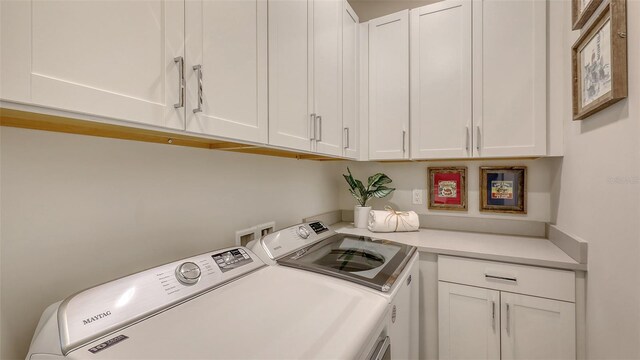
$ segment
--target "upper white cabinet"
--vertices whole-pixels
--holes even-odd
[[[309,20],[312,4],[311,0],[274,0],[268,3],[269,80],[269,144],[307,151],[311,150],[311,136],[315,123],[313,116],[312,72],[310,62],[313,56],[312,49],[309,44],[313,28]]]
[[[338,0],[271,0],[268,7],[269,77],[269,144],[333,155],[342,155],[342,22],[343,2]]]
[[[532,0],[517,1],[485,0],[472,1],[448,0],[411,10],[411,159],[537,156],[546,155],[547,129],[546,92],[546,1]]]
[[[241,140],[266,143],[268,139],[267,78],[267,0],[247,0],[243,1],[227,0],[188,0],[186,4],[186,62],[185,66],[187,131]]]
[[[2,1],[1,77],[2,81],[0,97],[6,100],[93,115],[177,129],[184,129],[184,110],[180,70],[184,56],[184,2],[164,0],[134,1]]]
[[[314,111],[316,118],[316,129],[314,133],[315,151],[319,153],[339,156],[343,154],[342,143],[343,139],[342,112],[342,47],[343,37],[342,30],[344,6],[343,0],[313,0],[313,7],[313,79]]]
[[[371,20],[364,27],[346,0],[248,0],[44,1],[1,1],[0,77],[0,100],[21,104],[66,111],[92,121],[123,121],[139,127],[149,125],[232,141],[236,140],[353,159],[386,160],[545,156],[547,152],[547,0],[447,0],[412,10],[406,10]]]
[[[448,0],[412,10],[410,15],[411,51],[411,158],[458,158],[471,156],[472,136],[472,83],[471,2],[464,0]]]
[[[405,10],[369,21],[369,160],[380,160],[409,159],[408,134],[409,128],[409,11]]]
[[[546,83],[547,73],[546,18],[547,2],[543,0],[509,1],[496,0],[479,0],[473,2],[473,88],[474,156],[487,157],[546,155],[547,123]]]
[[[342,31],[343,41],[342,50],[342,116],[344,136],[343,141],[343,156],[353,158],[358,158],[360,146],[359,141],[359,90],[358,76],[359,48],[359,20],[357,15],[346,0],[344,4]]]

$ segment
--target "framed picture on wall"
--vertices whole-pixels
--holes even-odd
[[[526,187],[527,167],[480,167],[480,197],[480,212],[489,212],[527,214],[526,203],[526,196],[527,189]]]
[[[603,0],[572,0],[572,29],[577,30],[581,29],[584,25],[591,17]]]
[[[610,2],[583,33],[572,47],[573,103],[573,114],[574,120],[581,120],[627,97],[627,77],[626,4],[625,0],[611,0]]]
[[[467,190],[466,181],[467,167],[430,167],[428,170],[428,187],[429,199],[428,208],[434,210],[444,210],[467,211]]]

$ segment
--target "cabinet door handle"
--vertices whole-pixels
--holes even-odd
[[[481,137],[480,126],[476,126],[476,134],[477,136],[475,141],[476,143],[476,148],[479,153],[480,151],[481,144],[480,141]]]
[[[507,335],[510,335],[510,306],[507,302],[506,307],[506,329]]]
[[[317,116],[318,130],[316,141],[318,142],[322,141],[322,116]]]
[[[311,140],[315,140],[315,136],[316,120],[316,115],[317,114],[314,113],[310,114],[310,120],[309,133],[310,131],[309,139]]]
[[[345,137],[344,148],[347,149],[348,149],[350,145],[349,142],[349,128],[347,127],[344,128]]]
[[[181,56],[179,56],[174,58],[174,63],[178,63],[178,69],[179,73],[178,76],[178,80],[179,96],[178,103],[174,104],[174,108],[182,108],[184,105],[184,92],[185,88],[184,73],[184,58]]]
[[[193,65],[193,70],[197,72],[197,102],[198,106],[193,111],[193,113],[197,113],[202,112],[203,96],[203,82],[202,65],[195,65],[194,67]]]
[[[406,153],[406,130],[403,130],[402,133],[402,149],[403,153]]]
[[[495,301],[492,301],[492,328],[495,332],[496,318],[495,305]]]
[[[467,153],[469,152],[470,148],[470,130],[469,126],[466,126],[465,130],[466,140],[465,146]]]

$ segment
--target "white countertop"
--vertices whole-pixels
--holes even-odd
[[[539,266],[575,270],[587,270],[587,264],[578,263],[550,241],[544,238],[504,235],[429,229],[420,229],[416,232],[374,233],[366,229],[360,229],[354,228],[352,223],[341,222],[330,226],[335,232],[364,236],[392,241],[417,247],[419,251],[433,253],[500,261]]]

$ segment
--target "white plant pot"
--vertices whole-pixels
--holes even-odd
[[[366,207],[364,207],[357,205],[354,209],[354,227],[357,228],[367,228],[368,224],[369,214],[371,207],[370,206]]]

